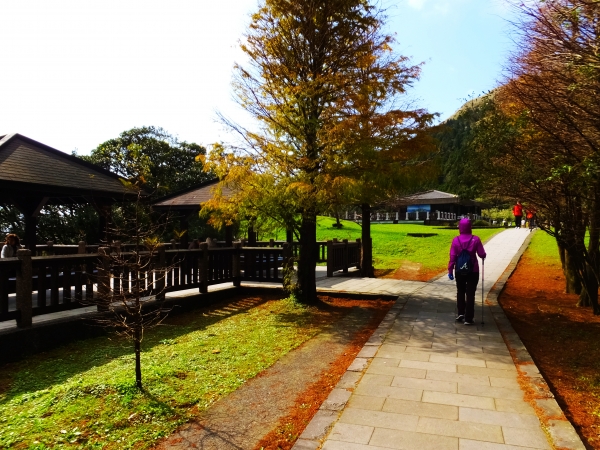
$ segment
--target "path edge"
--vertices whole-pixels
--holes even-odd
[[[392,327],[398,315],[413,292],[397,296],[395,303],[382,320],[337,384],[315,414],[295,443],[291,450],[318,450],[339,418],[352,394],[368,367],[371,360],[378,351],[388,333]]]
[[[519,374],[520,383],[523,389],[533,397],[529,403],[533,406],[545,432],[554,448],[563,450],[587,450],[575,428],[565,415],[531,356],[510,322],[498,300],[505,287],[508,280],[515,270],[523,254],[528,247],[533,236],[538,230],[528,236],[503,273],[487,294],[486,303],[497,326],[510,352]]]

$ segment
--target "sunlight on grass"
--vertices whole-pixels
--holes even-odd
[[[453,238],[458,235],[458,230],[444,229],[438,226],[429,226],[414,224],[372,224],[372,230],[374,266],[378,269],[394,269],[399,267],[404,260],[421,264],[424,270],[436,270],[443,271],[446,267],[448,262],[450,245]],[[361,226],[351,221],[341,221],[344,225],[342,229],[332,228],[336,220],[328,217],[319,217],[317,221],[317,240],[328,240],[333,238],[355,240],[361,237]],[[504,230],[497,228],[474,230],[474,234],[478,235],[484,242],[497,233]],[[407,236],[407,233],[436,233],[439,235],[425,238]]]
[[[0,368],[0,448],[42,449],[51,448],[111,449],[147,448],[157,439],[166,435],[223,396],[231,392],[324,328],[331,317],[315,308],[302,307],[289,300],[274,300],[246,299],[211,310],[198,310],[170,318],[166,324],[147,334],[143,343],[142,369],[145,392],[138,391],[134,385],[134,357],[129,343],[104,337],[81,341]]]
[[[527,255],[545,265],[561,266],[561,263],[557,244],[555,238],[540,230],[535,232],[535,233],[527,250]]]

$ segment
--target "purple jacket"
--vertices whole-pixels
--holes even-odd
[[[455,266],[456,260],[463,249],[468,250],[471,256],[471,260],[473,264],[473,272],[479,272],[479,267],[476,255],[477,255],[481,258],[486,258],[486,253],[479,237],[472,235],[471,222],[469,219],[461,219],[459,223],[459,230],[460,234],[453,239],[450,250],[450,260],[448,266],[448,273],[453,274]]]

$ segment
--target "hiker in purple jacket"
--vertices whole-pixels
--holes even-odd
[[[479,278],[479,265],[477,259],[477,254],[480,258],[485,259],[486,253],[479,237],[472,235],[471,219],[465,218],[460,220],[459,225],[459,230],[460,234],[453,239],[450,250],[450,260],[448,266],[448,276],[451,281],[456,277],[457,293],[457,314],[456,321],[460,322],[464,321],[464,325],[473,325],[475,294]],[[471,265],[467,273],[461,273],[458,267],[455,268],[458,259],[463,250],[469,251]]]

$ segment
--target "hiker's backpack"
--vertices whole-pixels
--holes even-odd
[[[469,251],[467,250],[474,236],[471,236],[471,238],[467,244],[466,248],[463,247],[459,238],[459,244],[462,250],[458,256],[456,263],[456,273],[460,275],[467,275],[473,271],[473,265]]]

